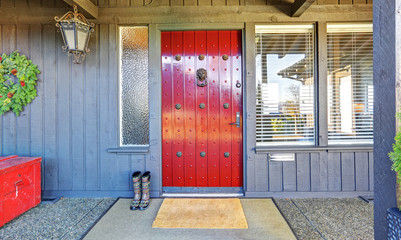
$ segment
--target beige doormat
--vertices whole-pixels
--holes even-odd
[[[181,198],[168,198],[163,200],[163,202],[153,223],[152,228],[197,228],[220,229],[247,229],[248,227],[247,223],[240,200],[236,198],[231,199],[203,199]]]

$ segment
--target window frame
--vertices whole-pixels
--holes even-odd
[[[290,23],[273,23],[275,24],[267,23],[255,23],[255,38],[256,36],[256,26],[273,26],[271,25],[279,26],[293,26],[300,25],[298,26],[307,25],[312,25],[312,40],[313,42],[311,46],[313,47],[313,65],[312,63],[313,71],[313,84],[314,92],[313,108],[314,116],[314,129],[313,140],[308,144],[297,144],[303,141],[297,141],[281,144],[258,143],[255,137],[255,142],[256,149],[285,149],[307,149],[311,148],[318,146],[319,140],[319,133],[318,114],[319,102],[318,87],[319,83],[318,72],[318,67],[317,63],[318,59],[318,31],[317,33],[318,26],[316,22],[294,22]],[[255,58],[253,59],[255,62],[255,75],[254,80],[256,84],[256,51],[255,49]],[[255,136],[257,136],[256,129],[256,124],[255,127]],[[257,93],[255,89],[255,102]],[[256,114],[255,119],[256,121]],[[256,46],[254,48],[256,49]]]
[[[332,28],[336,29],[335,28],[336,25],[346,25],[344,26],[348,25],[353,27],[359,24],[363,26],[363,28],[352,28],[356,31],[345,31],[345,33],[350,33],[367,32],[362,29],[367,29],[372,30],[372,36],[373,34],[373,23],[371,22],[360,22],[354,21],[356,22],[327,22],[326,25],[326,32],[325,30],[326,37],[326,45],[328,45],[328,39],[329,29],[328,25],[332,25]],[[364,142],[366,143],[359,143],[356,141],[348,140],[343,140],[343,142],[338,141],[330,143],[328,134],[329,130],[329,118],[328,120],[329,115],[327,111],[329,110],[328,107],[328,100],[327,101],[327,105],[326,109],[327,119],[326,123],[327,133],[327,146],[340,146],[344,147],[363,146],[371,146],[373,147],[374,140],[373,133],[373,128],[372,131],[371,141],[370,143]],[[326,79],[327,77],[326,98],[328,99],[329,95],[328,96],[329,77],[328,79],[329,71],[328,73],[329,68],[328,63],[328,46],[326,46],[326,56],[327,62],[326,60],[327,68],[327,74]],[[373,119],[374,113],[373,111],[372,118],[372,125],[373,123]],[[340,34],[340,31],[336,32]],[[372,56],[373,54],[373,48],[372,50]],[[351,74],[348,76],[352,76],[352,72]],[[372,81],[373,81],[373,74],[372,76]],[[373,62],[372,61],[372,66],[373,66]],[[372,73],[373,71],[373,67],[372,68]],[[373,82],[372,82],[372,86],[373,86]],[[374,102],[373,100],[373,104],[374,106]]]
[[[149,91],[149,76],[150,64],[149,66],[150,59],[150,55],[149,50],[150,52],[149,29],[149,25],[135,25],[129,24],[131,25],[118,25],[116,28],[116,39],[117,39],[116,43],[117,59],[116,58],[117,64],[117,72],[118,70],[117,78],[118,90],[117,113],[117,118],[118,132],[117,137],[118,147],[110,148],[107,149],[107,152],[111,153],[124,154],[145,154],[149,153],[150,145],[150,121],[148,121],[149,128],[147,133],[148,135],[148,139],[147,144],[139,145],[140,144],[126,145],[122,145],[122,87],[121,82],[122,78],[121,73],[121,57],[122,59],[121,50],[121,29],[125,27],[142,27],[147,29],[148,33],[148,66],[147,64],[148,71],[147,80],[148,78],[147,89],[148,93]],[[150,113],[150,109],[148,109],[148,119],[150,120]],[[149,105],[149,93],[148,94],[148,107]]]
[[[328,139],[328,76],[327,72],[328,68],[327,56],[328,58],[327,37],[328,33],[327,24],[337,23],[352,24],[356,24],[360,23],[367,24],[373,24],[369,21],[361,22],[319,22],[313,22],[314,26],[314,74],[315,104],[314,108],[315,114],[315,138],[314,145],[283,145],[261,145],[256,142],[256,124],[255,127],[255,136],[254,143],[256,153],[283,152],[283,151],[296,152],[320,152],[323,150],[334,152],[358,151],[370,151],[373,147],[373,142],[369,143],[329,144]],[[279,23],[280,25],[287,24],[310,24],[310,22]],[[253,79],[256,84],[256,63],[254,61],[255,75]],[[268,25],[271,23],[257,23],[255,25]],[[252,60],[256,61],[256,50],[255,55]],[[256,102],[256,87],[254,91]],[[254,30],[256,36],[256,27]]]

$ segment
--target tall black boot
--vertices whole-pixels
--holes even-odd
[[[134,172],[132,176],[134,192],[134,196],[133,201],[132,201],[130,206],[130,210],[135,210],[139,209],[139,205],[141,200],[141,172],[139,171],[135,172]]]
[[[139,206],[139,210],[144,210],[148,208],[150,201],[150,180],[151,176],[149,171],[148,171],[144,173],[142,177],[142,195],[141,200]]]

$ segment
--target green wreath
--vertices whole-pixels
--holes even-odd
[[[37,77],[36,75],[41,72],[37,69],[37,65],[32,64],[32,61],[27,59],[25,55],[21,55],[16,51],[8,55],[3,53],[0,59],[0,115],[12,110],[18,117],[24,106],[25,106],[33,100],[37,95],[37,92],[35,88]]]

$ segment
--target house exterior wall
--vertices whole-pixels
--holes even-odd
[[[61,49],[62,40],[54,25],[53,16],[60,16],[69,10],[62,1],[43,1],[32,7],[42,14],[29,19],[23,14],[33,9],[23,6],[17,8],[18,2],[2,0],[0,14],[5,17],[0,20],[0,52],[9,53],[17,49],[31,59],[41,70],[37,87],[38,97],[24,109],[20,117],[15,117],[13,113],[7,113],[0,117],[1,141],[1,155],[42,156],[42,188],[44,197],[65,196],[132,196],[132,186],[131,175],[133,171],[149,171],[153,172],[151,188],[153,197],[161,195],[161,132],[160,30],[242,29],[244,37],[244,129],[244,190],[247,197],[347,197],[371,194],[373,190],[373,147],[357,147],[339,148],[327,147],[323,144],[318,147],[275,149],[255,149],[255,84],[254,29],[255,23],[284,22],[316,22],[319,29],[329,21],[372,21],[372,10],[368,0],[359,5],[330,6],[320,5],[331,1],[320,1],[300,18],[291,18],[285,13],[289,8],[284,1],[279,1],[284,11],[271,5],[262,6],[253,1],[238,2],[237,7],[228,6],[221,8],[202,7],[203,1],[193,2],[194,7],[169,7],[181,4],[174,1],[156,1],[154,7],[135,7],[136,1],[98,1],[100,16],[96,21],[95,31],[90,41],[91,52],[83,64],[75,65]],[[108,150],[119,147],[118,25],[149,25],[149,104],[150,122],[149,151],[145,153],[133,150],[129,153]],[[269,162],[267,153],[282,152],[296,153],[296,162]],[[319,62],[316,70],[319,74],[319,89],[324,91],[326,78],[324,62]],[[319,121],[325,121],[324,109],[318,109],[322,113]],[[206,2],[206,6],[217,4],[217,2]],[[230,0],[219,3],[231,5]],[[325,54],[321,48],[317,54]],[[318,36],[321,42],[325,36]],[[319,129],[323,135],[325,129]],[[319,100],[326,101],[324,96]]]

